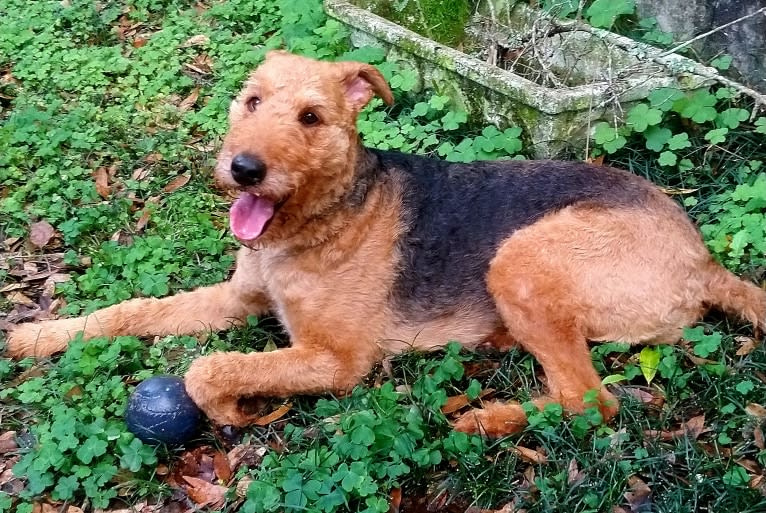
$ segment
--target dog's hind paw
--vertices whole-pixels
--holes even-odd
[[[507,404],[495,402],[486,403],[482,409],[473,409],[460,416],[455,422],[453,426],[457,431],[473,434],[479,434],[486,437],[496,438],[517,433],[523,430],[528,423],[527,418],[520,404],[515,403]]]

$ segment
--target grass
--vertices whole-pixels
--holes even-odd
[[[542,511],[765,511],[764,395],[766,391],[766,352],[751,345],[749,328],[712,318],[687,334],[683,344],[644,353],[615,343],[593,348],[594,363],[623,396],[620,414],[605,426],[596,411],[566,419],[556,407],[530,413],[531,426],[518,436],[492,441],[452,433],[442,407],[448,399],[478,404],[482,398],[527,401],[545,386],[535,360],[523,352],[465,354],[452,347],[438,354],[403,354],[374,372],[349,398],[296,398],[283,416],[269,426],[234,432],[210,429],[183,449],[146,447],[126,431],[122,416],[129,392],[140,380],[157,373],[181,374],[195,356],[217,350],[271,350],[286,343],[274,321],[252,319],[245,327],[193,337],[168,337],[150,346],[132,337],[74,344],[65,355],[42,363],[0,361],[0,448],[9,447],[0,464],[0,511],[33,511],[35,504],[103,508],[157,504],[226,511],[388,511],[391,503],[406,511],[465,511],[470,508]],[[210,188],[211,161],[225,127],[228,100],[268,48],[284,47],[321,58],[357,58],[378,64],[395,88],[396,106],[386,110],[378,100],[360,117],[359,128],[367,144],[459,160],[524,156],[523,135],[517,128],[475,127],[443,97],[415,91],[416,78],[373,49],[349,50],[345,30],[322,15],[319,1],[241,0],[193,4],[178,0],[136,0],[117,3],[0,0],[0,277],[4,282],[0,305],[6,325],[52,309],[71,316],[136,296],[157,296],[220,281],[230,273],[235,245],[227,231],[226,202]],[[738,120],[747,103],[718,88],[694,99],[678,98],[667,108],[653,103],[634,112],[628,127],[603,127],[593,153],[673,190],[701,225],[716,256],[733,269],[763,281],[763,216],[766,194],[761,188],[764,118]],[[259,453],[227,478],[201,470],[207,457],[234,451]],[[35,244],[30,234],[44,222],[55,228],[55,235]],[[670,135],[651,130],[652,126],[687,135],[690,145],[669,144]],[[70,277],[56,287],[55,304],[46,272]],[[191,486],[181,475],[202,478],[208,486]],[[647,361],[656,361],[656,374],[648,384]],[[281,404],[261,402],[252,406],[273,411]]]

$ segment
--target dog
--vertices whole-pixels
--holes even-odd
[[[677,342],[684,328],[714,306],[741,317],[760,329],[766,328],[766,292],[728,272],[711,258],[699,233],[684,211],[649,181],[625,171],[578,162],[505,160],[456,164],[424,157],[362,147],[355,119],[375,94],[392,105],[392,92],[376,67],[356,62],[322,62],[274,50],[248,79],[229,109],[230,127],[215,165],[216,182],[239,195],[230,208],[230,228],[242,245],[230,281],[161,299],[133,299],[81,317],[18,325],[9,335],[6,348],[11,357],[46,356],[64,350],[72,337],[172,335],[223,329],[243,322],[248,315],[275,314],[289,334],[291,347],[265,353],[221,352],[195,359],[184,378],[189,394],[214,423],[244,427],[254,419],[238,405],[243,396],[343,393],[355,386],[384,355],[412,349],[432,350],[453,339],[472,349],[491,338],[500,349],[516,343],[536,357],[547,377],[548,393],[534,401],[538,408],[555,401],[572,413],[596,405],[607,420],[617,413],[618,401],[603,385],[591,362],[588,341],[617,341],[648,344]],[[496,437],[520,431],[527,423],[520,404],[488,402],[456,419],[455,429]],[[586,391],[599,390],[596,403],[584,404]]]

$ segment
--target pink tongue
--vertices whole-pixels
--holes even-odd
[[[271,219],[274,213],[274,203],[267,199],[244,192],[240,196],[233,204],[230,211],[230,227],[235,236],[240,240],[247,241],[255,239],[261,235],[267,222]]]

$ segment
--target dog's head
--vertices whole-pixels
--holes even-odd
[[[290,235],[298,231],[305,220],[317,215],[340,199],[352,180],[359,146],[356,125],[357,115],[376,93],[389,104],[393,102],[392,94],[381,73],[371,65],[354,62],[322,62],[279,51],[268,52],[264,62],[248,78],[242,90],[231,105],[229,117],[230,128],[218,158],[216,169],[216,180],[223,188],[239,192],[239,197],[232,206],[230,223],[234,236],[247,245],[258,245]]]

